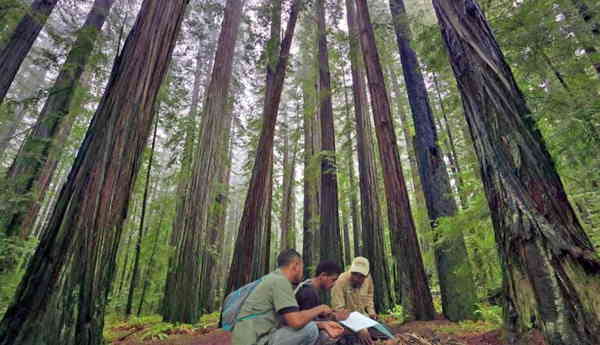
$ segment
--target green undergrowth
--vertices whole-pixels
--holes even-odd
[[[158,315],[153,315],[138,317],[133,317],[126,319],[120,315],[114,314],[107,316],[104,334],[104,338],[109,344],[118,340],[126,336],[131,337],[145,341],[152,340],[163,340],[174,334],[192,334],[197,333],[204,329],[209,328],[217,327],[220,313],[204,314],[197,323],[193,324],[171,323],[162,321],[162,316]]]

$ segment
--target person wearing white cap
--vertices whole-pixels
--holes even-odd
[[[349,271],[343,273],[339,277],[331,291],[332,299],[332,309],[337,310],[344,309],[353,312],[355,311],[369,316],[374,319],[376,318],[374,299],[374,285],[370,273],[369,260],[363,257],[355,257],[352,263]],[[363,344],[373,344],[368,332],[365,328],[364,332],[359,332],[358,336],[361,340]]]

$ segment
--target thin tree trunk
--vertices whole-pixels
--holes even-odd
[[[8,148],[11,140],[14,139],[15,135],[20,124],[22,123],[27,111],[26,112],[27,108],[25,104],[16,103],[11,105],[7,104],[4,106],[8,107],[11,106],[17,108],[12,111],[14,117],[9,121],[11,122],[0,127],[0,159],[3,159]]]
[[[1,194],[6,197],[1,200],[0,217],[6,232],[10,237],[18,234],[28,212],[38,198],[44,195],[30,195],[34,186],[40,183],[42,172],[50,168],[44,167],[49,158],[53,146],[63,144],[56,140],[60,135],[67,136],[70,126],[63,128],[68,119],[71,105],[82,76],[93,50],[96,41],[107,17],[114,0],[95,0],[84,24],[79,31],[77,38],[50,92],[49,96],[32,130],[25,139],[17,155],[7,173],[6,179],[11,181],[8,190]],[[47,178],[52,180],[54,169],[49,169],[47,173]],[[57,165],[50,159],[50,165]]]
[[[456,148],[454,136],[451,129],[447,111],[444,105],[444,103],[439,85],[437,74],[434,73],[433,80],[434,78],[434,85],[438,99],[443,121],[443,127],[442,125],[442,121],[440,121],[440,130],[445,127],[447,136],[447,145],[449,153],[449,158],[456,181],[456,185],[460,200],[463,208],[466,208],[468,202],[464,190],[464,182],[462,176],[462,170]]]
[[[6,42],[0,48],[0,104],[2,104],[17,73],[52,11],[59,0],[34,0],[29,11],[21,20]]]
[[[256,233],[261,230],[261,222],[260,218],[267,203],[267,194],[270,190],[268,181],[272,170],[274,130],[289,57],[289,53],[298,16],[303,0],[295,0],[292,6],[285,34],[281,46],[276,69],[272,81],[272,87],[267,86],[267,93],[265,97],[263,116],[263,124],[257,149],[255,162],[237,238],[235,245],[234,253],[227,285],[226,294],[249,282],[252,274],[246,268],[244,263],[249,261],[254,251]]]
[[[387,197],[389,226],[392,236],[392,249],[399,269],[404,309],[407,319],[430,320],[434,318],[434,309],[411,212],[409,199],[403,174],[391,112],[378,52],[375,43],[375,37],[371,23],[366,0],[356,0],[361,44],[368,79],[374,119],[385,183],[385,192]]]
[[[125,250],[125,257],[124,262],[122,266],[122,270],[119,287],[118,290],[117,295],[121,295],[121,293],[125,280],[129,258],[129,251],[133,236],[133,231],[131,231],[129,235],[127,240],[127,244]]]
[[[579,344],[584,345],[600,344],[600,296],[597,292],[600,285],[600,262],[592,244],[582,228],[569,202],[560,178],[531,112],[514,79],[513,75],[489,26],[477,3],[472,0],[458,1],[434,1],[433,2],[449,57],[461,94],[466,117],[480,165],[482,178],[491,213],[503,271],[505,322],[508,332],[508,343],[515,344],[524,340],[523,334],[534,327],[541,329],[549,345]]]
[[[146,211],[148,200],[148,193],[150,184],[152,168],[156,143],[159,116],[156,116],[154,132],[148,164],[148,168],[146,178],[142,203],[140,222],[138,230],[139,235],[136,245],[135,252],[134,263],[131,281],[126,305],[125,314],[127,316],[131,315],[133,306],[133,298],[137,286],[139,271],[139,264],[143,238],[144,234],[144,226],[146,215]]]
[[[344,92],[345,110],[347,120],[348,128],[346,132],[347,138],[346,160],[348,165],[349,195],[351,217],[352,221],[352,226],[355,236],[354,242],[355,246],[355,255],[360,256],[360,246],[356,244],[362,236],[360,221],[360,217],[358,213],[358,203],[354,166],[353,143],[350,129],[352,129],[352,121],[350,113],[349,99],[347,89],[344,69],[342,69],[342,79]],[[350,246],[345,247],[347,252],[351,253]],[[350,260],[346,256],[346,264],[350,264]],[[346,236],[346,231],[343,235]]]
[[[0,345],[36,345],[51,339],[65,345],[98,345],[103,343],[104,312],[115,271],[116,254],[131,193],[139,167],[141,154],[147,143],[153,122],[155,101],[170,60],[188,0],[157,1],[148,0],[143,3],[137,20],[115,65],[106,91],[98,107],[66,183],[63,187],[52,216],[38,247],[17,290],[14,300],[0,323]],[[74,328],[74,336],[60,341],[62,327],[46,328],[42,322],[48,314],[56,311],[47,309],[51,300],[59,292],[66,295],[77,294],[76,317],[61,326]],[[61,277],[69,276],[69,267],[75,274],[72,284],[63,289],[56,289]],[[71,265],[67,264],[76,254],[78,263]]]
[[[377,171],[371,138],[373,130],[369,115],[365,81],[364,68],[361,62],[361,50],[357,15],[353,0],[346,0],[346,8],[349,33],[350,57],[357,140],[357,149],[361,203],[361,212],[362,230],[354,230],[355,243],[362,242],[362,246],[355,246],[356,255],[363,255],[368,257],[371,263],[373,280],[375,284],[375,308],[379,313],[392,307],[391,292],[388,288],[385,277],[389,277],[389,269],[385,257],[383,221],[379,196],[377,189]]]
[[[162,209],[159,215],[159,222],[156,231],[155,239],[154,240],[151,253],[146,270],[144,277],[144,281],[140,298],[137,314],[138,318],[140,316],[142,311],[145,300],[146,293],[150,285],[152,274],[154,267],[155,256],[157,252],[159,243],[162,224],[165,213],[166,208],[162,208]]]
[[[321,181],[320,226],[320,260],[330,259],[342,263],[342,246],[339,223],[337,185],[335,135],[331,89],[331,79],[329,67],[329,60],[326,29],[324,0],[316,0],[318,35],[319,97],[321,132]]]

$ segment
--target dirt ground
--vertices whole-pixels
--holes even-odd
[[[404,324],[389,324],[398,339],[384,343],[388,345],[506,345],[501,330],[485,330],[477,331],[477,329],[464,331],[456,324],[445,320],[411,322]],[[144,328],[140,326],[136,328],[113,329],[113,333],[118,334],[110,344],[115,345],[231,345],[231,333],[212,327],[197,329],[172,330],[163,335],[164,339],[153,339],[142,341],[136,335],[143,332]],[[534,345],[545,345],[539,336],[534,336],[529,344]]]

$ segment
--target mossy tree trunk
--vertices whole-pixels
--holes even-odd
[[[411,46],[412,36],[405,7],[403,0],[390,0],[391,11],[403,69],[405,83],[416,133],[415,140],[415,149],[420,180],[426,203],[428,214],[433,230],[436,231],[438,219],[442,217],[450,217],[456,214],[457,209],[443,155],[438,142],[438,137],[426,87],[424,78],[420,70],[419,61],[415,51]],[[476,298],[473,287],[472,271],[462,233],[459,229],[450,234],[436,234],[440,239],[435,249],[435,255],[444,315],[451,321],[458,321],[474,318]]]
[[[535,121],[535,114],[531,113],[496,40],[478,4],[471,0],[434,1],[433,2],[449,57],[461,94],[466,117],[479,162],[483,182],[492,218],[503,271],[505,323],[509,331],[509,344],[525,343],[523,335],[532,328],[540,328],[549,345],[579,344],[584,345],[600,344],[600,263],[594,248],[574,213],[554,164]]]

